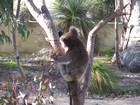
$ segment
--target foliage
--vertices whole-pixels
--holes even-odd
[[[80,30],[82,34],[83,37],[86,38],[87,38],[88,33],[94,25],[94,23],[91,19],[87,18],[87,13],[92,6],[93,4],[92,0],[63,0],[59,1],[57,0],[54,4],[52,9],[51,12],[53,18],[54,18],[56,24],[60,29],[60,27],[62,28],[64,32],[68,30],[70,26],[75,25],[73,26],[77,26]]]
[[[1,0],[0,3],[0,14],[1,22],[5,22],[3,23],[7,26],[9,24],[10,20],[10,14],[13,9],[13,1],[11,0]]]
[[[108,48],[106,49],[99,54],[102,56],[111,57],[115,52],[113,48]]]
[[[15,14],[13,12],[13,0],[1,0],[0,3],[0,23],[2,23],[6,26],[11,25],[11,26],[13,25],[13,19],[15,19],[14,16],[15,18]],[[30,34],[28,28],[27,21],[25,21],[24,16],[21,16],[18,20],[14,20],[15,21],[17,25],[17,29],[19,34],[20,34],[22,38],[28,38],[29,34]],[[0,38],[0,44],[3,44],[4,42],[4,40],[9,43],[11,43],[11,40],[8,34],[7,36],[6,33],[2,30],[1,29]]]
[[[28,22],[24,20],[26,19],[23,17],[21,17],[19,22],[17,24],[17,28],[18,32],[21,36],[23,38],[28,38],[30,33],[28,27]]]
[[[28,71],[31,73],[26,74],[27,80],[26,84],[28,88],[26,89],[28,90],[24,90],[23,86],[24,84],[23,80],[21,79],[20,75],[13,75],[12,71],[12,69],[10,73],[8,72],[1,72],[3,73],[1,78],[0,79],[2,79],[1,83],[0,88],[2,91],[0,99],[0,105],[16,105],[23,104],[23,102],[28,102],[25,104],[41,105],[45,105],[49,103],[53,103],[53,96],[54,92],[53,89],[55,88],[53,84],[52,83],[54,77],[52,77],[52,75],[55,76],[54,74],[48,74],[53,72],[55,72],[51,70],[54,69],[52,64],[49,66],[47,66],[48,71],[41,70],[43,69],[47,70],[43,67],[40,67],[41,71]],[[4,59],[3,64],[7,67],[12,68],[16,66],[15,64],[16,64],[13,60],[5,61]],[[30,97],[33,97],[32,102],[27,100]],[[39,66],[39,65],[35,63],[37,62],[32,61],[32,63],[34,62],[35,65]],[[44,61],[40,61],[40,65],[42,66],[42,62]],[[25,62],[22,63],[25,64]],[[24,69],[26,72],[25,68]],[[30,66],[30,63],[29,64]],[[16,73],[16,70],[15,71]],[[30,96],[29,95],[30,93]]]
[[[7,70],[12,68],[13,69],[17,68],[17,65],[15,61],[11,60],[9,61],[7,61],[3,63],[4,70],[5,68]]]
[[[12,0],[1,0],[0,3],[0,23],[4,23],[5,27],[6,26],[10,23],[10,11],[11,11],[13,7],[13,3]],[[3,30],[1,30],[0,37],[0,44],[3,44],[4,42],[4,40],[9,43],[11,43],[11,40],[9,36],[7,35],[6,34]]]
[[[93,65],[92,69],[91,78],[89,90],[91,92],[94,94],[96,94],[109,93],[114,91],[116,87],[116,77],[114,73],[113,75],[113,72],[106,66],[108,65],[105,65],[103,61],[99,60],[96,60]]]
[[[115,0],[93,0],[94,2],[94,4],[91,10],[90,11],[91,14],[93,15],[94,19],[102,19],[103,18],[114,11],[115,7]]]
[[[0,37],[0,44],[4,44],[4,40],[5,41],[10,44],[11,42],[11,40],[9,36],[7,35],[6,34],[3,30],[1,30]]]

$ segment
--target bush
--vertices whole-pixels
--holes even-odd
[[[110,93],[114,91],[116,87],[116,77],[114,73],[113,75],[113,72],[109,69],[110,68],[106,66],[108,65],[105,65],[103,61],[99,60],[97,60],[93,65],[92,70],[90,84],[89,91],[94,94]]]
[[[115,52],[113,48],[108,48],[102,52],[101,53],[102,57],[103,56],[109,57],[112,56]]]
[[[9,61],[7,61],[3,63],[4,70],[5,68],[7,70],[12,68],[13,69],[17,68],[17,63],[15,61],[11,60]]]

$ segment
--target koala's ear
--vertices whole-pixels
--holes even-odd
[[[63,32],[61,31],[58,32],[59,37],[61,37],[63,34]]]

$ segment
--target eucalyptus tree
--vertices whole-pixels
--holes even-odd
[[[140,0],[123,0],[123,3],[122,3],[124,6],[127,5],[124,11],[126,11],[128,15],[127,16],[123,16],[122,18],[123,22],[123,33],[122,40],[121,57],[122,63],[123,65],[128,67],[131,71],[140,71]]]
[[[23,38],[27,38],[29,36],[29,32],[26,24],[28,22],[25,22],[24,17],[19,17],[20,15],[20,6],[21,0],[17,0],[15,1],[17,4],[15,9],[14,11],[13,4],[14,6],[14,1],[12,0],[1,0],[0,3],[0,12],[1,24],[4,24],[6,26],[10,26],[13,28],[9,28],[9,35],[6,35],[4,31],[1,28],[0,39],[0,43],[4,43],[4,38],[5,40],[5,41],[11,43],[13,46],[14,53],[15,57],[15,61],[17,62],[18,69],[21,75],[22,79],[24,83],[25,88],[23,88],[27,91],[26,77],[24,72],[22,66],[21,67],[20,57],[17,46],[17,38],[16,40],[17,34],[16,35],[17,30],[18,32],[21,36]],[[16,100],[16,97],[18,96],[13,95],[13,98]],[[16,104],[16,101],[15,102],[14,100],[14,105]]]

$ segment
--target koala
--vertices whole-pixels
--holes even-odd
[[[73,27],[70,27],[69,31],[66,33],[62,35],[61,34],[60,40],[61,44],[65,51],[65,54],[61,56],[54,54],[53,54],[51,58],[55,61],[59,63],[59,65],[60,63],[62,68],[61,71],[60,71],[62,75],[66,81],[74,81],[72,80],[76,79],[80,81],[83,77],[84,73],[85,74],[87,66],[88,60],[88,55],[85,47],[83,43],[79,38],[78,35],[79,35],[79,31],[76,27],[72,26]]]
[[[84,77],[85,73],[87,69],[88,59],[88,54],[85,47],[83,43],[78,36],[79,35],[79,31],[76,27],[72,26],[73,27],[70,27],[69,31],[60,36],[60,40],[61,44],[65,51],[65,54],[60,56],[55,54],[54,54],[50,57],[56,62],[61,65],[61,71],[60,69],[61,74],[66,81],[67,81],[69,89],[70,88],[74,88],[72,87],[76,88],[69,91],[71,91],[70,94],[77,95],[80,90],[81,84]]]

